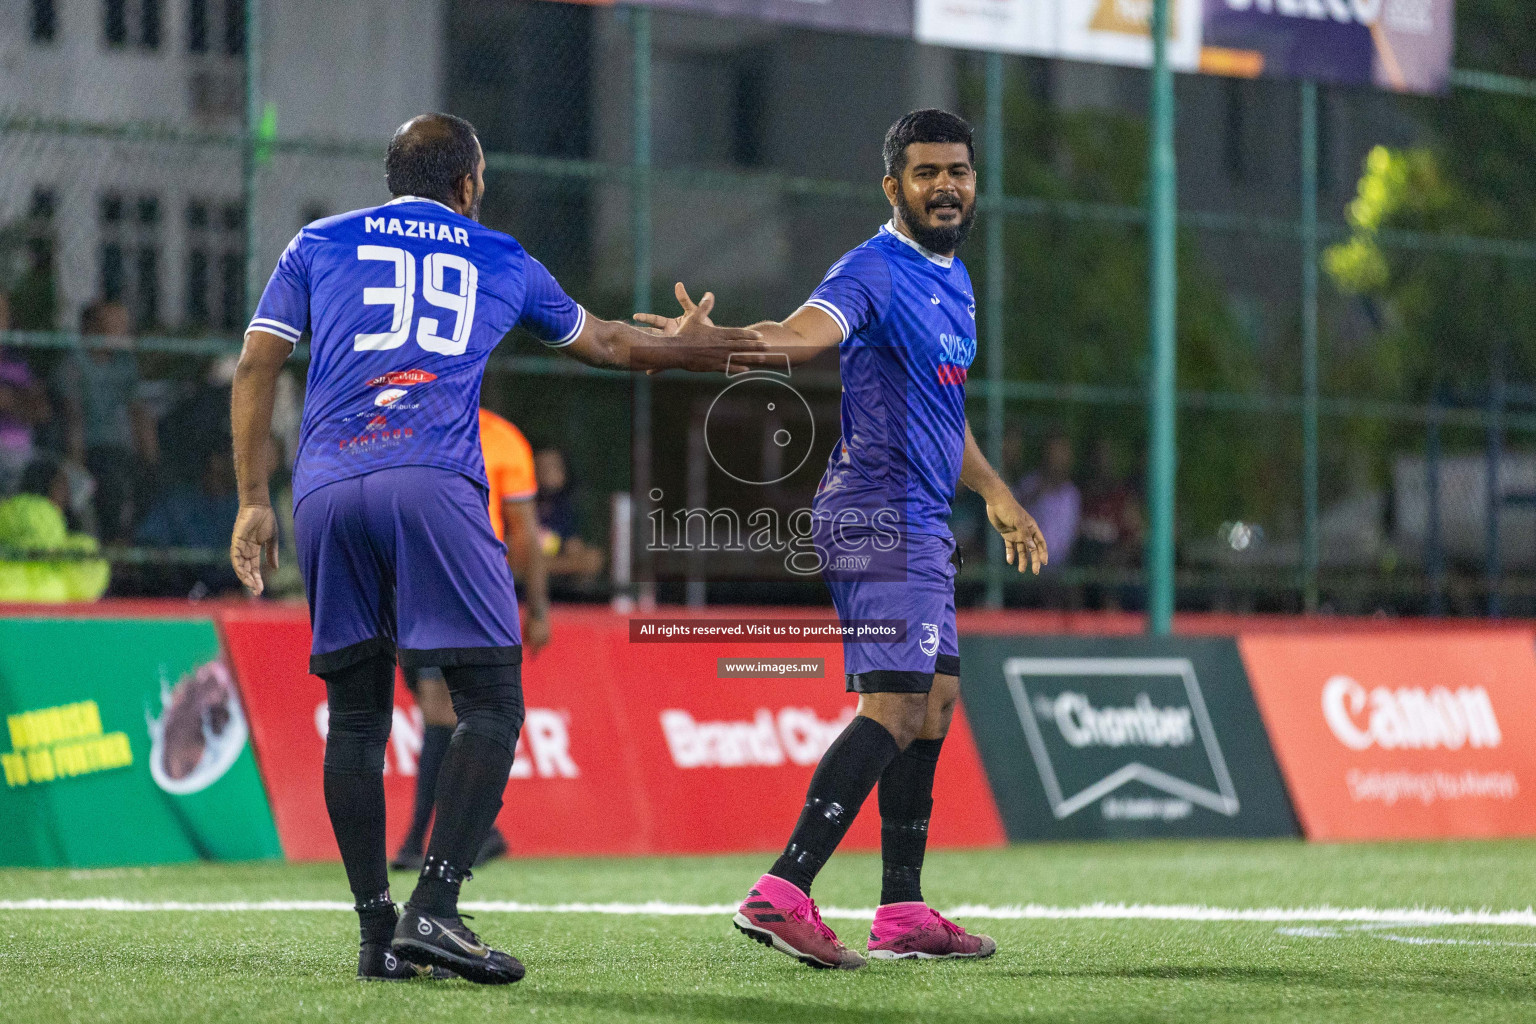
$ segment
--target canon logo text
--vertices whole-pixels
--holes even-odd
[[[1497,748],[1502,741],[1502,733],[1489,696],[1484,687],[1460,687],[1453,692],[1443,686],[1430,689],[1377,687],[1368,691],[1362,684],[1347,675],[1334,675],[1322,689],[1322,709],[1329,728],[1341,743],[1353,750],[1365,750],[1375,746],[1385,749],[1426,749]]]

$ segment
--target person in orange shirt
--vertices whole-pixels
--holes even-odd
[[[533,452],[522,432],[509,421],[484,408],[478,410],[481,444],[489,492],[489,517],[495,534],[506,546],[507,559],[516,579],[523,583],[527,618],[523,628],[524,643],[530,655],[536,655],[550,639],[546,558],[541,547],[534,500],[537,493]],[[438,772],[457,722],[447,686],[439,669],[402,670],[423,716],[424,728],[410,830],[389,866],[398,870],[418,870],[422,864],[427,828],[433,813]],[[476,865],[504,854],[508,848],[505,838],[494,825],[476,857]]]

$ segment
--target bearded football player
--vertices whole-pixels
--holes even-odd
[[[901,643],[845,642],[846,689],[859,695],[857,715],[828,748],[812,777],[806,802],[782,855],[750,889],[733,920],[741,932],[814,968],[858,969],[867,962],[826,927],[810,894],[814,880],[876,785],[882,825],[883,890],[867,948],[870,958],[982,958],[997,950],[992,938],[970,934],[926,905],[920,886],[936,768],[960,689],[954,589],[959,557],[947,523],[958,482],[981,494],[1010,564],[1038,573],[1048,554],[1038,527],[983,456],[965,418],[965,379],[976,352],[975,298],[968,272],[955,255],[974,221],[976,184],[971,128],[962,118],[941,110],[925,108],[898,119],[885,136],[883,188],[894,215],[874,236],[838,260],[805,304],[784,321],[753,324],[769,347],[801,362],[837,345],[842,383],[841,431],[813,502],[815,545],[841,623],[899,620],[906,625]],[[685,317],[698,314],[682,284],[676,289]],[[641,317],[658,328],[676,330],[680,319]]]

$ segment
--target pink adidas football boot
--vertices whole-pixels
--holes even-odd
[[[921,902],[882,905],[877,910],[868,945],[868,956],[873,959],[986,958],[996,952],[997,943],[988,936],[970,934]]]
[[[844,945],[822,921],[815,902],[796,886],[773,875],[764,875],[749,892],[738,908],[733,920],[735,927],[748,937],[788,955],[813,968],[855,970],[866,966],[864,958]]]

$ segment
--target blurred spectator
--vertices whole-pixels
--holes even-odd
[[[1118,474],[1114,447],[1107,438],[1100,438],[1095,444],[1091,458],[1093,475],[1084,488],[1080,534],[1075,555],[1081,564],[1130,568],[1139,562],[1144,534],[1140,494],[1128,479]]]
[[[45,391],[35,380],[26,361],[0,347],[0,494],[9,494],[15,490],[22,474],[34,454],[33,429],[50,419],[51,412]],[[11,329],[9,298],[6,293],[0,292],[0,333]]]
[[[540,541],[547,559],[546,563],[549,577],[574,577],[582,581],[589,581],[600,573],[606,560],[603,549],[590,545],[578,534],[574,489],[569,478],[563,454],[559,449],[549,448],[535,453],[535,476],[538,483],[537,512],[540,529]]]
[[[1049,558],[1048,570],[1058,570],[1069,563],[1078,532],[1082,505],[1080,492],[1071,479],[1074,462],[1074,450],[1070,439],[1062,433],[1053,433],[1045,442],[1043,467],[1022,479],[1015,489],[1015,497],[1035,519],[1046,542]]]
[[[231,451],[227,449],[208,449],[205,454],[200,478],[196,484],[178,483],[169,488],[149,510],[135,536],[136,542],[145,546],[161,548],[184,547],[220,551],[227,549],[238,507],[238,495]],[[203,596],[239,589],[239,583],[226,559],[218,559],[205,565],[165,566],[153,588],[164,594]]]
[[[152,491],[159,450],[153,416],[142,401],[138,365],[134,354],[129,310],[118,302],[97,301],[81,313],[80,332],[95,339],[97,347],[73,350],[57,367],[52,384],[63,415],[63,455],[88,469],[97,481],[95,508],[103,542],[127,541],[132,535],[139,505]]]
[[[93,501],[95,490],[95,481],[83,467],[46,455],[32,461],[21,474],[19,492],[41,495],[48,498],[63,512],[70,531],[97,535]]]

